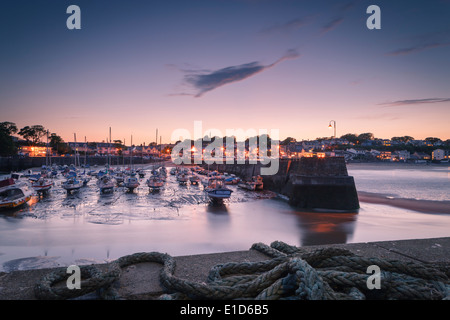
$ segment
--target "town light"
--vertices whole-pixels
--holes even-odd
[[[332,137],[336,138],[336,122],[335,120],[331,120],[329,123],[328,129],[329,127],[329,129],[334,128],[334,136]],[[333,127],[332,125],[333,122]]]

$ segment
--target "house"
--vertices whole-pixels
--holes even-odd
[[[379,155],[377,157],[378,159],[383,160],[387,160],[391,161],[392,159],[392,152],[388,151],[381,151]]]
[[[410,152],[406,150],[401,150],[399,151],[395,151],[392,156],[394,157],[392,158],[398,161],[404,161],[408,160],[411,156]]]
[[[417,160],[431,160],[431,156],[428,154],[421,152],[416,152],[410,157]]]
[[[441,149],[437,149],[432,152],[432,160],[442,160],[449,159],[449,152],[450,151]]]
[[[119,150],[113,143],[107,143],[101,142],[103,143],[97,143],[97,154],[102,155],[108,155],[106,154],[113,155],[117,155]]]
[[[32,157],[45,157],[47,148],[46,147],[36,146],[21,146],[20,148],[19,146],[18,154],[20,155]]]
[[[94,153],[96,152],[96,148],[90,147],[89,144],[88,144],[84,142],[68,142],[68,146],[73,150],[79,152],[83,152]]]
[[[407,143],[410,144],[414,146],[427,146],[427,141],[423,140],[411,140]]]

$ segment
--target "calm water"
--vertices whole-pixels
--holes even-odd
[[[270,243],[278,239],[297,246],[305,245],[393,240],[450,236],[450,215],[421,213],[392,207],[361,202],[361,208],[358,213],[305,212],[291,207],[284,201],[265,191],[254,193],[231,186],[234,191],[231,198],[221,206],[210,204],[205,197],[200,186],[179,186],[174,176],[169,175],[164,189],[157,193],[151,193],[145,185],[145,179],[141,180],[141,187],[130,194],[118,187],[112,195],[100,195],[93,180],[83,189],[70,196],[59,185],[61,180],[56,179],[56,185],[46,197],[36,198],[20,210],[0,213],[0,271],[6,271],[110,261],[124,255],[144,251],[166,252],[174,256],[242,250],[248,250],[254,242]],[[447,166],[405,166],[348,164],[349,174],[354,176],[358,190],[392,195],[398,197],[434,200],[449,200],[450,188],[450,172]]]

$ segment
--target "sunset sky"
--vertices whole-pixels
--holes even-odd
[[[334,133],[327,128],[330,120],[336,120],[337,134],[372,132],[378,138],[408,135],[420,140],[431,136],[445,140],[450,138],[450,0],[412,1],[383,1],[211,0],[155,1],[151,0],[85,1],[3,0],[0,5],[0,121],[14,122],[18,127],[39,124],[58,134],[66,141],[73,141],[73,133],[79,140],[98,141],[106,140],[112,127],[112,138],[129,141],[132,134],[134,144],[154,142],[156,128],[164,143],[169,143],[173,130],[183,128],[193,132],[194,121],[202,121],[204,132],[214,127],[225,133],[225,129],[278,129],[281,139],[291,136],[298,140],[329,136]],[[374,4],[381,8],[381,30],[370,30],[366,27],[367,7]],[[66,8],[73,3],[81,8],[81,30],[68,30]]]

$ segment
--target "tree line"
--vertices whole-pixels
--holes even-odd
[[[356,145],[360,145],[368,141],[379,140],[383,139],[375,138],[374,134],[369,132],[369,133],[356,134],[350,133],[341,136],[340,139],[348,141]],[[416,139],[410,136],[397,136],[389,139],[394,142],[399,142],[397,143],[405,144]],[[446,145],[450,145],[450,139],[443,141],[439,138],[435,137],[428,137],[424,139],[424,140],[433,144],[437,142],[441,141]],[[296,138],[288,137],[279,143],[282,145],[286,145],[290,143],[296,142]],[[328,138],[318,138],[315,140],[320,141],[330,139]]]
[[[24,126],[23,128],[19,129],[15,123],[6,121],[0,123],[0,156],[8,156],[17,154],[18,148],[22,143],[20,142],[16,142],[12,135],[17,134],[23,138],[25,142],[25,145],[45,145],[48,139],[49,146],[54,151],[61,153],[66,153],[71,151],[69,147],[59,135],[51,132],[41,125]]]

